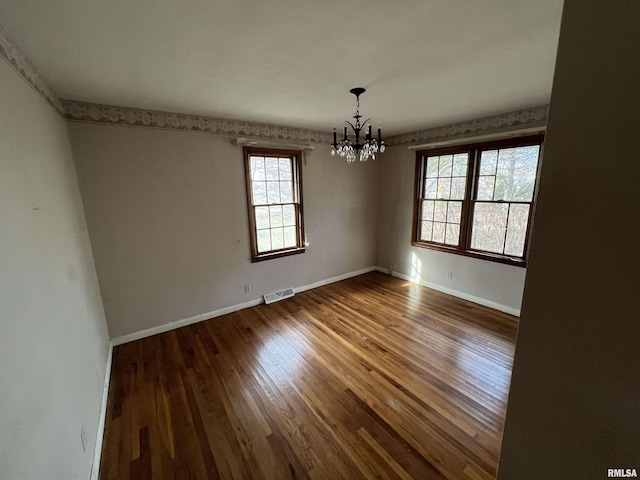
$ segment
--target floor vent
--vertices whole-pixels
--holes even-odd
[[[289,298],[294,296],[294,292],[292,288],[288,288],[283,290],[271,293],[264,295],[264,299],[266,304],[270,304],[283,299]]]

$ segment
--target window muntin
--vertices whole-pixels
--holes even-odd
[[[244,148],[251,237],[252,259],[255,261],[303,252],[303,233],[300,158],[300,152],[294,151]]]
[[[462,205],[465,194],[468,165],[468,152],[451,155],[436,155],[427,157],[424,172],[421,206],[421,216],[419,240],[457,246],[460,240],[460,228]]]
[[[516,139],[417,152],[416,179],[416,213],[413,238],[413,245],[521,265],[526,264],[527,246],[539,160],[543,136],[536,135]]]

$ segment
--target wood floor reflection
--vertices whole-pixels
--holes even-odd
[[[503,426],[516,331],[516,318],[379,273],[374,272],[308,291],[272,305],[261,305],[114,348],[100,479],[275,479],[490,479],[495,477]]]

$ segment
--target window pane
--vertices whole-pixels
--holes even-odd
[[[280,203],[280,187],[279,189],[280,183],[278,182],[266,182],[267,188],[267,199],[269,204]]]
[[[495,195],[495,200],[520,201],[531,201],[533,196],[539,149],[539,145],[504,149],[499,150]]]
[[[435,156],[436,157],[428,157],[427,164],[427,174],[426,176],[431,178],[439,176],[438,175],[438,161],[439,157]]]
[[[448,199],[450,195],[451,182],[451,178],[440,178],[438,183],[438,187],[437,198],[442,199]]]
[[[523,256],[530,205],[512,204],[509,211],[505,249],[505,254],[519,257]]]
[[[425,198],[431,199],[435,199],[437,196],[437,189],[438,183],[437,178],[427,178],[425,184]]]
[[[451,181],[451,193],[450,198],[457,200],[463,200],[465,195],[466,179],[465,177],[454,177]]]
[[[295,247],[297,246],[296,235],[296,231],[295,227],[291,226],[292,227],[286,227],[282,230],[284,230],[284,247],[287,248],[291,247]]]
[[[453,172],[453,176],[466,177],[467,173],[468,163],[468,153],[461,154],[454,154]]]
[[[269,228],[269,207],[256,207],[255,211],[256,229],[262,229]]]
[[[431,241],[432,235],[432,230],[433,222],[427,221],[422,221],[421,224],[420,240],[427,241]]]
[[[251,157],[251,179],[255,181],[265,181],[265,172],[264,157]]]
[[[293,203],[293,186],[290,180],[287,182],[279,182],[280,186],[280,203]]]
[[[252,182],[253,198],[253,205],[267,204],[266,186],[266,182]]]
[[[292,180],[292,161],[288,158],[279,158],[279,176],[280,180]]]
[[[449,245],[458,245],[459,241],[460,226],[457,224],[446,223],[446,234],[445,243]]]
[[[270,230],[258,230],[257,235],[257,249],[259,253],[265,252],[271,250]]]
[[[453,155],[445,155],[440,157],[439,164],[439,177],[449,177],[452,175]]]
[[[497,150],[490,150],[481,152],[480,167],[480,175],[495,175],[496,171],[496,168],[498,152]]]
[[[283,224],[286,225],[294,225],[294,227],[296,223],[295,220],[295,210],[293,205],[285,205],[281,208],[283,208]]]
[[[283,225],[283,214],[281,206],[272,206],[267,208],[269,208],[271,227],[279,227]]]
[[[268,180],[277,181],[279,178],[279,160],[276,158],[272,158],[268,157],[265,158],[266,170],[266,179]]]
[[[422,220],[429,220],[429,221],[433,220],[434,208],[434,202],[432,201],[423,201],[422,204]]]
[[[477,200],[492,200],[493,198],[495,178],[494,176],[480,176],[478,180],[478,185]]]
[[[462,203],[460,202],[452,202],[448,202],[447,217],[447,223],[453,223],[460,224]]]
[[[475,204],[473,220],[471,248],[497,253],[503,253],[504,247],[505,232],[507,221],[508,204],[482,203],[479,202]]]
[[[272,250],[275,250],[284,248],[283,228],[270,229],[271,233],[271,240]]]
[[[434,216],[434,221],[439,222],[445,222],[446,220],[447,202],[445,201],[436,201],[435,203]]]
[[[440,243],[444,243],[445,239],[445,223],[438,223],[434,222],[433,227],[433,232],[432,241]]]

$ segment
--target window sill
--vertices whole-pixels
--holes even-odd
[[[524,259],[485,252],[473,250],[468,250],[420,241],[411,241],[412,245],[417,247],[465,256],[515,266],[526,268],[528,262]]]
[[[288,256],[305,253],[306,249],[305,247],[300,247],[302,248],[297,248],[266,253],[252,256],[252,262],[258,262]]]

